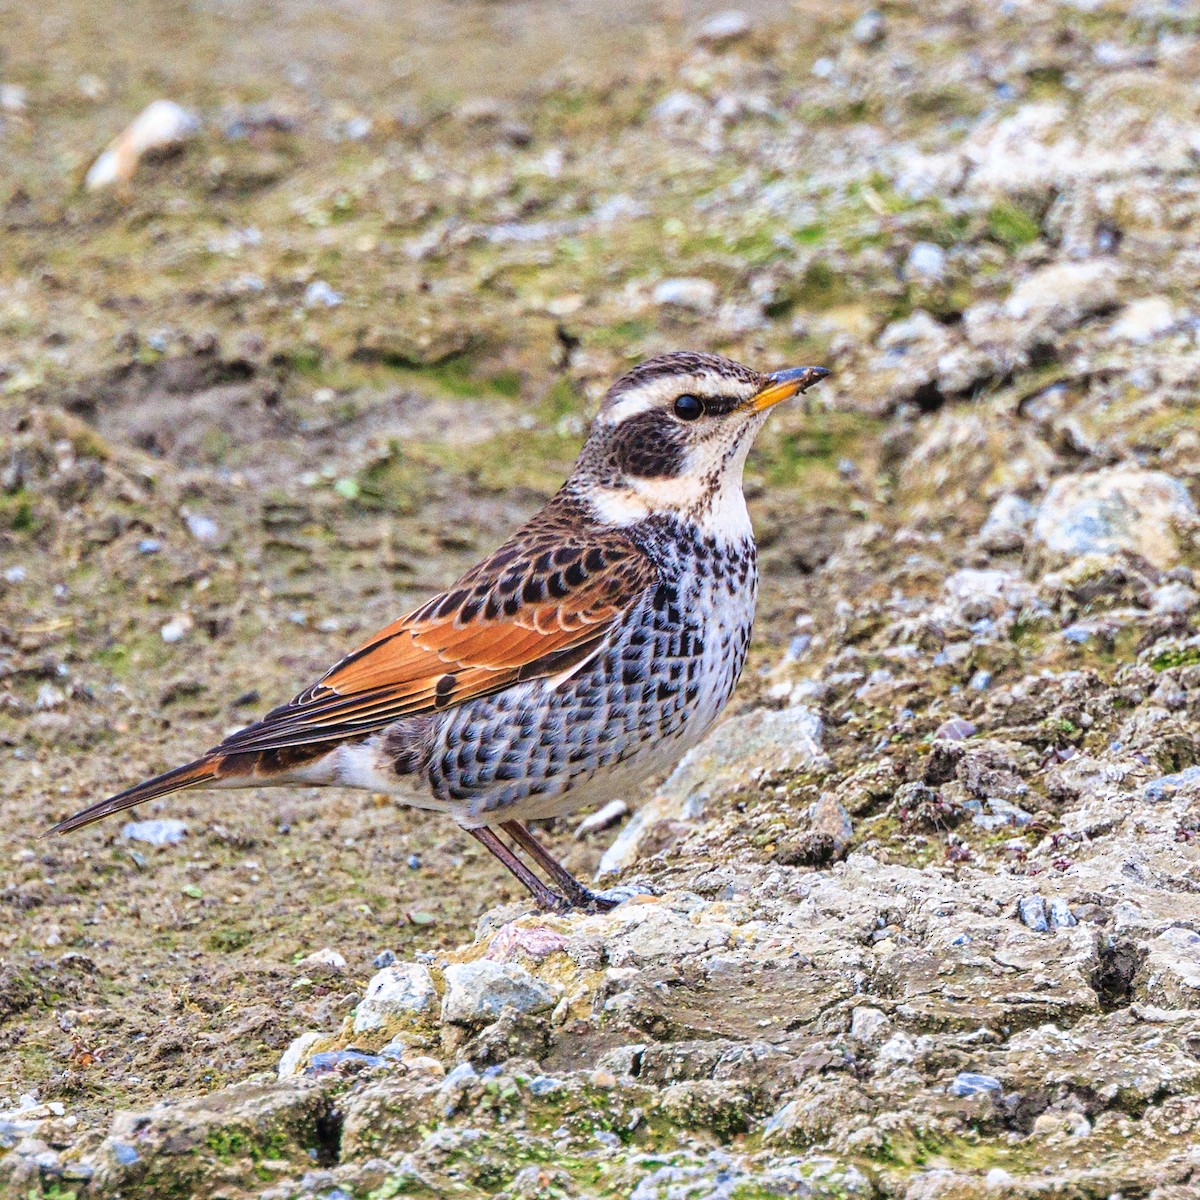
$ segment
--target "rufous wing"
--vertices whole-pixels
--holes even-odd
[[[456,586],[376,634],[331,669],[320,681],[258,722],[224,740],[212,753],[264,751],[364,736],[404,717],[442,710],[527,680],[556,675],[578,666],[602,647],[615,621],[656,583],[654,567],[642,550],[614,530],[572,540],[516,538],[463,577]]]

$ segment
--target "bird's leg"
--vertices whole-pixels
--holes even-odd
[[[523,824],[515,819],[501,824],[501,828],[512,838],[515,843],[531,855],[551,877],[560,888],[571,906],[594,911],[607,911],[616,907],[619,901],[600,895],[577,881],[541,844]]]
[[[466,830],[498,859],[531,893],[539,908],[549,911],[562,912],[574,907],[573,901],[560,895],[547,886],[499,837],[492,829],[485,826]]]

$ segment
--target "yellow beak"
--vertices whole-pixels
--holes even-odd
[[[778,371],[769,376],[767,385],[749,401],[749,408],[755,412],[761,412],[806,390],[829,375],[830,371],[822,367],[806,366]]]

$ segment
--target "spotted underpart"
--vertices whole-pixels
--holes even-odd
[[[654,519],[629,532],[656,565],[658,582],[649,588],[598,655],[562,681],[540,680],[462,704],[424,728],[426,751],[415,760],[409,745],[393,759],[396,772],[419,775],[437,802],[468,822],[500,811],[521,819],[560,809],[571,792],[569,806],[588,802],[594,779],[610,797],[619,779],[628,785],[673,762],[706,731],[727,702],[743,666],[749,643],[757,585],[755,550],[750,538],[731,543],[699,536],[695,529],[669,519]],[[398,750],[405,722],[388,736]]]

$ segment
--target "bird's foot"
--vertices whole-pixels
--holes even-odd
[[[601,913],[611,911],[631,898],[641,895],[654,895],[655,893],[648,885],[635,883],[616,886],[612,888],[600,890],[594,890],[577,883],[573,888],[564,888],[564,895],[557,897],[562,906],[556,905],[554,910],[562,913],[573,912]]]

